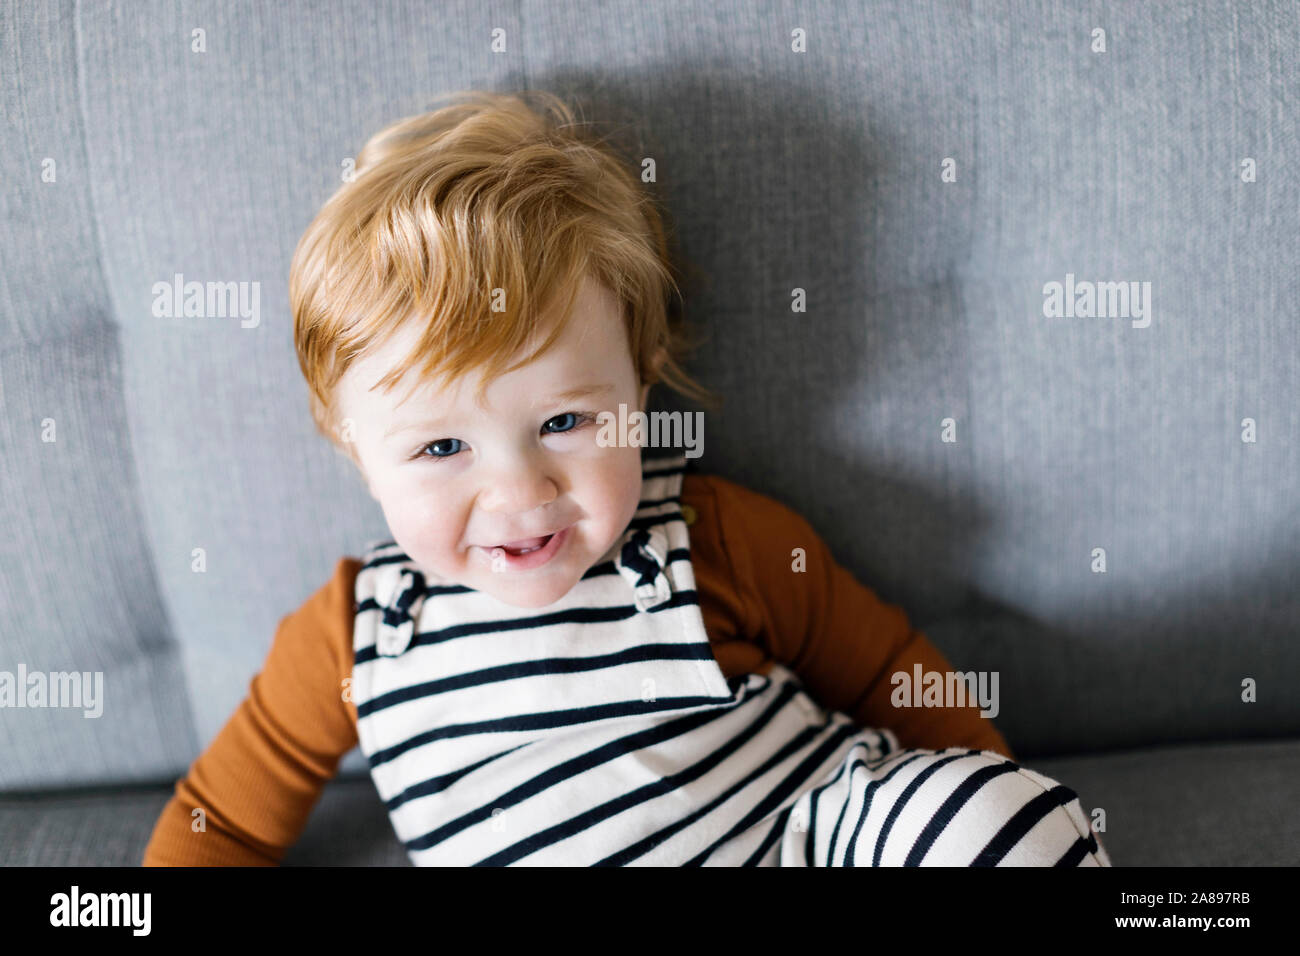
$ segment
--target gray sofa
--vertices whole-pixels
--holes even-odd
[[[281,619],[327,579],[335,560],[385,532],[382,515],[346,462],[313,433],[292,345],[286,270],[297,238],[370,132],[456,88],[546,88],[570,95],[650,157],[691,273],[686,308],[710,339],[691,367],[727,404],[708,416],[703,470],[721,473],[800,510],[860,580],[902,607],[959,668],[1000,673],[1000,727],[1023,763],[1068,784],[1105,823],[1103,838],[1116,866],[1300,863],[1300,623],[1300,134],[1300,9],[1290,0],[1143,4],[916,0],[792,5],[660,2],[377,3],[0,2],[0,249],[0,670],[102,672],[102,716],[65,708],[0,708],[0,863],[135,865],[173,784],[241,701]],[[347,756],[286,864],[405,864],[357,750]],[[157,317],[152,288],[174,278],[260,283],[258,320]],[[1102,296],[1097,316],[1049,316],[1051,283],[1140,283],[1145,319]],[[807,311],[791,311],[792,289],[806,290]]]

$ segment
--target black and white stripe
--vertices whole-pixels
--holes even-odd
[[[639,507],[624,534],[563,599],[541,611],[520,609],[422,571],[391,541],[370,546],[357,579],[352,694],[357,707],[359,740],[396,831],[416,865],[713,865],[895,862],[895,843],[918,827],[929,843],[922,856],[965,854],[978,836],[959,841],[938,818],[964,819],[950,797],[966,787],[983,823],[990,798],[1009,799],[994,779],[972,789],[952,766],[937,768],[908,791],[931,751],[902,751],[891,731],[856,728],[846,715],[821,709],[787,668],[726,679],[712,654],[698,602],[687,527],[678,502],[687,459],[645,461]],[[1029,801],[1011,808],[1004,823],[1038,836],[1042,824],[1019,812]],[[1002,859],[1014,861],[1019,845],[1008,830]],[[896,768],[888,782],[872,777],[886,763]],[[883,832],[881,855],[870,841]],[[892,804],[903,810],[885,821]],[[835,815],[834,832],[822,822]]]

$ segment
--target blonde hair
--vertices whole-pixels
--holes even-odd
[[[484,373],[476,397],[481,404],[487,381],[531,361],[551,348],[561,333],[584,276],[603,283],[621,304],[634,366],[642,385],[662,381],[680,393],[716,408],[713,393],[699,386],[679,364],[695,346],[670,299],[682,299],[657,203],[606,143],[585,131],[564,101],[546,92],[497,93],[466,91],[461,102],[395,122],[371,136],[356,160],[355,175],[324,204],[297,244],[290,270],[289,291],[299,365],[309,385],[311,411],[318,430],[357,461],[351,444],[338,438],[335,388],[352,363],[416,316],[424,328],[406,362],[386,374],[377,385],[389,391],[409,368],[419,367],[421,377],[447,375],[452,381],[475,369]],[[550,335],[526,359],[504,366],[546,322]],[[504,292],[505,312],[492,312],[493,299]]]

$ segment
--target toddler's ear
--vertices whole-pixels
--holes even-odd
[[[368,492],[373,499],[377,501],[379,500],[378,496],[370,479],[364,467],[358,462],[357,466],[360,472],[362,479],[366,486]]]
[[[662,346],[657,348],[651,361],[651,367],[656,378],[667,355],[666,351]],[[645,410],[649,391],[653,383],[646,383],[642,388],[640,395],[640,408]]]
[[[350,446],[346,448],[337,448],[336,450],[355,466],[359,475],[369,494],[377,501],[378,498],[364,466],[355,452],[354,447]]]

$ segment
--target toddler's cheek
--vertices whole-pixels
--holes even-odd
[[[621,533],[635,514],[639,503],[643,477],[639,449],[631,448],[628,454],[619,461],[617,466],[602,473],[599,494],[603,502],[603,511],[606,533],[612,535]]]
[[[447,563],[457,561],[455,547],[459,540],[457,531],[448,523],[446,509],[426,505],[418,499],[396,502],[384,509],[391,533],[404,552],[422,566],[443,574],[453,571]]]

